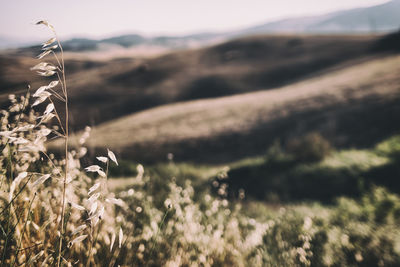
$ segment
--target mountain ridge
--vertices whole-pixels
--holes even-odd
[[[393,32],[400,29],[400,0],[393,0],[386,3],[369,7],[356,8],[343,10],[315,16],[309,16],[284,19],[257,25],[237,31],[230,31],[219,33],[202,33],[179,36],[166,36],[146,37],[136,34],[122,35],[96,41],[97,46],[105,43],[119,45],[125,48],[138,45],[163,46],[172,49],[182,49],[208,45],[219,40],[225,41],[234,38],[260,34],[294,33],[329,34],[347,34],[384,33]],[[70,43],[67,40],[66,45],[68,51]]]
[[[243,33],[250,32],[256,33],[279,32],[294,32],[317,33],[359,33],[384,32],[397,31],[400,27],[400,0],[392,0],[392,1],[382,4],[369,7],[357,8],[333,12],[325,14],[314,16],[291,18],[275,21],[259,25],[242,30]]]
[[[136,33],[115,36],[101,39],[79,38],[73,38],[64,42],[64,47],[66,51],[88,51],[102,49],[115,46],[126,48],[138,46],[157,46],[167,48],[171,50],[193,48],[212,44],[217,42],[239,37],[261,34],[293,33],[330,34],[346,34],[385,33],[392,32],[400,29],[400,0],[393,0],[386,3],[369,7],[348,9],[314,16],[295,17],[264,23],[239,30],[222,32],[221,33],[211,32],[196,33],[180,36],[164,36],[146,37]],[[21,46],[22,43],[8,42],[6,38],[0,36],[0,47],[6,47],[7,43]]]

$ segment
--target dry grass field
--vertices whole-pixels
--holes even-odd
[[[93,147],[101,147],[106,144],[125,157],[140,160],[163,160],[168,152],[176,154],[178,160],[190,160],[199,159],[199,154],[213,161],[219,158],[228,161],[238,156],[247,156],[265,152],[269,144],[277,138],[285,139],[313,131],[321,132],[336,145],[343,146],[368,146],[398,130],[396,123],[400,94],[400,56],[388,56],[383,58],[375,59],[330,72],[323,75],[286,86],[268,90],[211,99],[198,100],[166,105],[136,113],[94,127],[89,144]]]
[[[149,58],[138,57],[128,53],[123,57],[108,59],[93,56],[77,58],[74,54],[66,54],[66,66],[70,88],[71,115],[71,128],[80,130],[87,125],[94,125],[153,107],[166,104],[196,99],[211,98],[274,88],[317,75],[333,67],[377,55],[372,49],[381,37],[377,35],[343,36],[284,35],[268,36],[261,35],[233,40],[225,43],[195,50],[181,51]],[[40,85],[39,79],[29,69],[37,60],[33,59],[32,48],[13,51],[5,51],[0,56],[0,102],[4,102],[10,92],[25,92],[28,82],[34,89]]]

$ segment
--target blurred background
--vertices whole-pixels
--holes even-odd
[[[208,182],[218,178],[215,170],[228,166],[229,190],[233,198],[244,188],[247,197],[267,202],[304,201],[331,201],[340,196],[357,197],[376,184],[399,193],[400,126],[400,1],[363,0],[329,1],[306,0],[302,1],[182,1],[41,1],[25,1],[4,1],[0,5],[0,102],[3,108],[8,105],[8,94],[24,94],[28,83],[36,90],[44,81],[28,69],[38,62],[35,58],[41,48],[40,43],[52,37],[47,28],[33,25],[44,18],[54,25],[64,46],[71,115],[71,127],[77,134],[87,126],[92,127],[89,145],[93,152],[110,148],[121,158],[122,166],[113,172],[115,176],[128,176],[136,173],[131,163],[138,162],[152,166],[172,163],[190,170],[190,175]]]
[[[133,216],[124,216],[134,224],[135,238],[148,235],[140,227],[149,223],[155,230],[165,211],[165,201],[177,199],[174,207],[182,206],[183,213],[173,213],[167,218],[170,235],[165,237],[165,249],[159,248],[157,254],[138,257],[131,248],[145,252],[143,244],[138,241],[122,252],[121,263],[125,259],[139,265],[163,266],[173,244],[191,265],[201,260],[197,247],[209,251],[209,244],[224,244],[221,256],[206,252],[208,266],[244,266],[250,262],[257,266],[400,266],[400,260],[400,175],[400,0],[282,0],[278,1],[250,0],[189,1],[185,0],[156,1],[101,0],[75,1],[36,1],[23,0],[0,2],[0,108],[8,108],[10,94],[23,95],[29,83],[31,92],[53,80],[39,76],[29,69],[37,63],[42,43],[52,37],[50,30],[34,23],[47,19],[55,28],[64,48],[70,112],[71,146],[79,146],[79,139],[86,126],[90,126],[89,157],[82,162],[82,167],[94,164],[96,155],[104,155],[109,147],[117,156],[120,166],[110,166],[111,177],[110,182],[125,197]],[[50,139],[48,149],[57,154],[59,141]],[[247,251],[231,253],[232,244]],[[206,236],[203,243],[191,237],[199,234]],[[42,112],[45,107],[42,103],[35,109]],[[145,183],[135,184],[143,175]],[[149,238],[143,237],[147,251]],[[160,210],[155,218],[154,207]],[[175,226],[182,219],[182,226]]]

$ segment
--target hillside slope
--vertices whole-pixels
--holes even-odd
[[[232,95],[277,87],[316,75],[332,67],[377,55],[372,49],[381,36],[320,36],[289,35],[285,36],[257,36],[238,39],[207,48],[178,52],[155,58],[120,58],[108,61],[66,58],[71,117],[72,128],[80,129],[86,125],[94,125],[149,108],[175,102]],[[16,54],[0,55],[0,99],[4,101],[11,92],[24,92],[27,82],[31,83],[33,90],[43,84],[43,79],[35,75],[28,69],[37,62],[26,54],[20,54],[17,50]]]
[[[196,160],[214,162],[226,162],[251,155],[262,154],[275,139],[285,140],[298,137],[310,131],[319,131],[337,146],[367,147],[396,132],[400,129],[398,122],[400,118],[400,56],[390,56],[380,59],[376,59],[280,88],[220,98],[192,101],[162,106],[141,112],[99,125],[93,129],[89,145],[95,148],[110,147],[123,157],[143,161],[155,161],[164,160],[167,153],[174,153],[178,161]]]

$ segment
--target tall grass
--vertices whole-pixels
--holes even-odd
[[[1,137],[2,153],[0,158],[2,170],[0,186],[2,190],[1,228],[3,237],[1,258],[2,266],[11,266],[24,264],[31,265],[41,261],[43,265],[49,264],[59,266],[70,263],[72,255],[88,251],[86,260],[79,258],[78,262],[86,262],[89,266],[93,261],[92,256],[93,248],[99,241],[97,236],[105,225],[105,212],[113,212],[112,205],[119,201],[109,195],[107,188],[107,171],[95,164],[86,168],[86,172],[95,172],[99,178],[92,180],[81,171],[80,160],[86,153],[87,149],[83,146],[77,151],[68,149],[69,131],[69,118],[68,95],[63,50],[53,26],[46,21],[39,21],[37,25],[45,25],[54,35],[42,45],[42,52],[37,57],[40,62],[30,69],[40,76],[54,78],[49,84],[41,86],[33,94],[34,101],[30,105],[31,93],[29,87],[25,96],[10,96],[11,105],[7,111],[2,111]],[[59,159],[47,152],[45,143],[49,139],[64,138],[64,157]],[[107,157],[98,157],[99,162],[108,166],[110,160],[118,164],[114,152],[108,151]],[[80,140],[81,146],[85,143],[90,129],[88,128]],[[56,119],[56,124],[52,126],[49,123]],[[122,230],[120,230],[120,239],[122,239]],[[85,246],[89,249],[81,251]],[[40,112],[34,111],[36,107]],[[9,192],[7,197],[4,192]],[[60,112],[61,107],[65,108]]]
[[[110,164],[118,165],[117,159],[112,150],[96,158],[97,164],[82,169],[81,160],[87,152],[85,144],[91,129],[86,128],[79,141],[81,147],[70,150],[68,146],[69,140],[68,95],[63,50],[53,26],[46,21],[39,21],[37,25],[45,25],[54,36],[43,43],[43,51],[38,56],[39,63],[31,68],[50,82],[31,92],[30,87],[24,96],[11,95],[9,108],[2,111],[0,164],[1,169],[0,194],[1,261],[2,266],[34,265],[39,266],[108,266],[133,264],[138,265],[189,265],[197,261],[206,266],[227,261],[245,266],[244,255],[250,251],[248,246],[240,247],[244,241],[237,218],[233,216],[227,201],[206,195],[203,205],[194,201],[194,188],[188,182],[181,186],[172,181],[161,184],[163,194],[154,191],[156,183],[146,176],[142,166],[138,165],[133,188],[116,194],[108,190],[108,172]],[[63,152],[59,158],[45,149],[48,140],[62,137],[64,141]],[[224,223],[229,223],[228,229]],[[229,241],[235,241],[233,246]],[[210,242],[215,244],[210,248]]]

